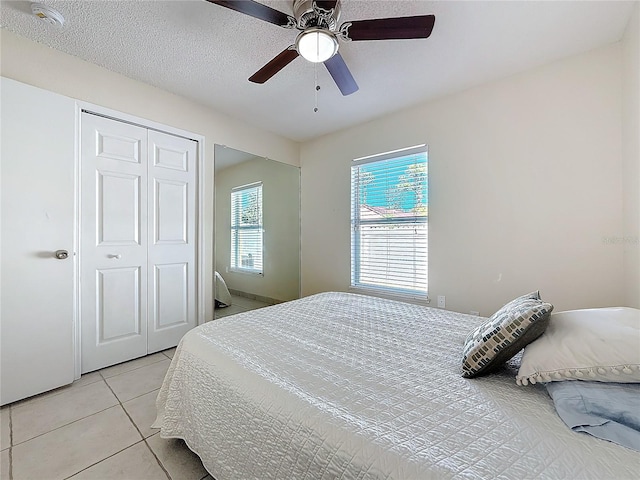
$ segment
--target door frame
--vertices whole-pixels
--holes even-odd
[[[75,193],[74,230],[74,315],[73,321],[74,343],[74,378],[78,379],[81,375],[81,333],[82,323],[80,303],[81,299],[80,291],[81,285],[81,244],[80,240],[81,190],[81,123],[82,113],[86,112],[118,121],[131,124],[185,138],[197,142],[196,179],[196,243],[196,321],[198,326],[204,323],[205,301],[204,291],[205,287],[205,231],[204,227],[205,187],[205,136],[195,133],[90,103],[76,100],[75,133],[75,177],[74,181]]]

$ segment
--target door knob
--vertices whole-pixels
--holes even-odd
[[[121,259],[121,254],[107,254],[108,258],[115,259]]]
[[[68,251],[64,250],[57,250],[55,253],[55,257],[58,259],[62,260],[68,258]]]

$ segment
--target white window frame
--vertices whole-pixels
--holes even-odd
[[[407,225],[421,225],[425,230],[427,256],[428,254],[428,215],[402,218],[394,217],[389,219],[367,220],[361,219],[359,179],[354,179],[356,168],[363,165],[395,159],[413,155],[424,154],[428,166],[428,150],[425,144],[380,154],[356,159],[352,162],[351,175],[351,226],[352,230],[351,237],[351,267],[350,290],[358,292],[392,298],[397,297],[403,299],[420,303],[429,303],[428,290],[428,259],[425,265],[424,289],[401,288],[368,283],[362,280],[360,271],[362,266],[360,248],[361,242],[360,235],[362,226],[374,224]],[[427,174],[427,193],[428,191],[428,172]],[[428,197],[426,203],[428,207]]]
[[[230,233],[231,237],[230,254],[230,271],[238,273],[244,273],[264,276],[264,246],[263,191],[263,182],[256,182],[250,184],[234,187],[231,191],[231,216]],[[258,215],[260,220],[259,224],[252,226],[242,226],[239,222],[240,211],[235,208],[235,196],[251,190],[258,190]],[[259,268],[251,266],[242,266],[241,252],[239,250],[239,237],[238,233],[240,230],[251,231],[255,231],[259,236],[260,257]]]

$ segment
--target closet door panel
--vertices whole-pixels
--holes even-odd
[[[97,221],[98,237],[97,246],[124,245],[130,245],[135,246],[140,245],[141,234],[140,213],[140,201],[141,179],[139,175],[97,170],[97,190],[96,194],[97,208]]]
[[[196,188],[197,142],[151,130],[149,136],[150,166],[148,184],[153,198],[149,206],[149,292],[148,349],[150,353],[174,346],[187,331],[196,326],[196,211]]]
[[[81,257],[80,261],[82,364],[83,373],[139,357],[147,354],[147,161],[147,129],[87,113],[83,113],[81,128]]]
[[[154,328],[157,330],[165,328],[189,324],[189,307],[188,303],[189,283],[189,266],[187,262],[182,263],[155,265],[154,288],[155,286],[153,302],[155,321]]]
[[[188,245],[188,223],[189,217],[188,213],[189,201],[189,184],[184,181],[173,181],[156,178],[154,182],[154,197],[155,203],[154,214],[157,218],[155,219],[154,240],[154,245]]]
[[[137,267],[126,267],[122,268],[116,268],[97,270],[97,292],[96,296],[97,302],[96,308],[98,331],[98,346],[116,340],[122,340],[129,337],[140,335],[142,330],[141,306],[142,300],[140,296],[141,270]],[[119,299],[115,303],[113,299]]]

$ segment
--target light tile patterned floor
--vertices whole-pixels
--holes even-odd
[[[172,349],[84,375],[71,385],[3,407],[0,411],[0,479],[5,480],[52,480],[56,479],[95,480],[117,479],[126,480],[192,480],[211,479],[197,456],[179,440],[166,440],[159,437],[158,430],[149,428],[155,417],[155,399],[175,349]]]
[[[181,440],[160,438],[158,429],[150,428],[156,416],[155,400],[175,350],[170,349],[84,375],[73,384],[0,408],[0,480],[51,480],[62,479],[87,480],[211,480],[197,455],[190,451]],[[264,307],[268,304],[243,297],[233,296],[233,306],[216,310],[216,318]]]

